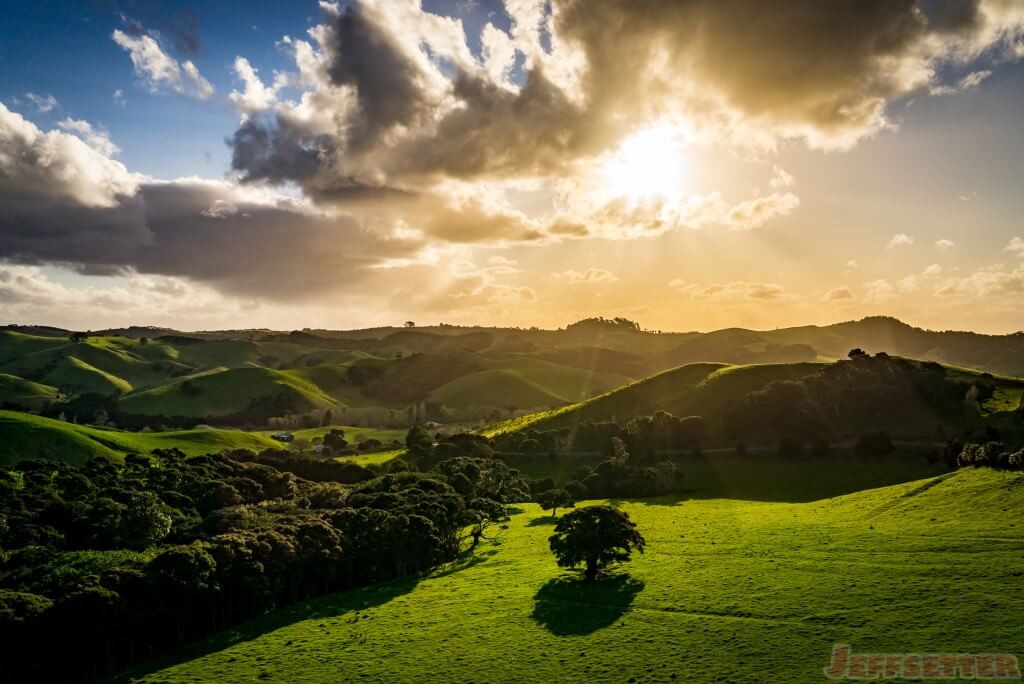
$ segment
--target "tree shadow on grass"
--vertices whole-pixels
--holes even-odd
[[[544,516],[532,519],[527,525],[527,527],[542,526],[554,526],[558,521],[560,519],[550,515],[548,516]]]
[[[644,588],[644,582],[623,573],[586,581],[573,576],[563,576],[550,580],[539,589],[534,598],[535,606],[531,618],[556,636],[586,635],[614,624],[630,607],[634,599]]]
[[[444,577],[480,564],[484,562],[489,558],[498,553],[498,549],[484,549],[482,550],[468,550],[462,553],[458,559],[429,573],[428,577],[433,578]]]
[[[382,605],[413,590],[422,578],[418,576],[364,587],[321,597],[279,608],[263,616],[238,624],[198,642],[142,662],[111,677],[107,681],[125,684],[157,671],[214,653],[302,621],[317,619],[334,619],[353,613]]]

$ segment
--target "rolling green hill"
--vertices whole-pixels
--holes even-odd
[[[120,405],[125,412],[142,415],[188,416],[199,417],[230,415],[244,410],[254,401],[276,397],[294,412],[319,407],[335,406],[335,400],[321,389],[298,374],[258,367],[229,369],[163,385],[123,397]]]
[[[488,361],[489,369],[463,376],[443,385],[432,392],[430,398],[447,406],[458,408],[474,406],[514,406],[522,408],[542,407],[575,402],[630,382],[628,377],[606,373],[599,373],[557,364],[539,359],[524,356],[498,361]]]
[[[122,392],[163,382],[174,375],[187,372],[190,368],[173,359],[174,351],[161,345],[142,345],[126,338],[90,338],[84,342],[72,343],[63,340],[59,345],[45,344],[41,341],[19,339],[17,333],[5,333],[8,339],[0,340],[0,351],[5,357],[17,349],[27,353],[17,353],[0,367],[4,372],[53,386],[72,393],[90,392],[107,393],[116,391]],[[12,344],[10,338],[16,336]]]
[[[49,459],[79,464],[97,455],[117,460],[127,453],[147,453],[157,448],[178,448],[190,455],[213,453],[228,449],[243,448],[257,450],[280,447],[280,443],[274,441],[266,434],[207,428],[159,433],[131,433],[72,424],[19,412],[0,411],[0,465],[10,465],[25,459]]]
[[[148,454],[154,449],[178,448],[188,455],[200,455],[234,449],[264,450],[286,448],[270,436],[281,430],[247,431],[204,427],[190,430],[138,433],[73,424],[20,412],[0,410],[0,466],[9,466],[24,459],[48,459],[78,464],[98,455],[116,460],[129,453]],[[354,445],[366,439],[378,439],[388,447],[393,440],[404,440],[405,430],[364,428],[345,426],[330,426],[294,431],[295,437],[314,442],[330,429],[342,429],[350,443]],[[359,462],[384,462],[401,452],[387,451],[375,454],[341,457]]]
[[[0,373],[0,405],[14,406],[31,410],[38,410],[48,403],[60,399],[60,393],[56,388],[22,379],[16,376]]]
[[[487,429],[486,434],[492,435],[526,428],[547,429],[572,427],[586,421],[625,421],[634,416],[652,414],[662,409],[677,416],[701,415],[707,420],[714,438],[722,439],[727,412],[742,401],[747,394],[762,389],[774,382],[800,380],[826,368],[828,364],[813,363],[738,365],[700,363],[681,366],[579,403],[502,422]],[[933,435],[937,425],[944,422],[958,424],[962,417],[941,414],[914,388],[896,384],[887,388],[885,405],[869,405],[858,420],[831,426],[837,430],[850,435],[862,430],[888,429],[896,434]],[[941,371],[948,378],[968,383],[981,382],[992,385],[996,391],[982,406],[982,415],[1000,418],[1000,412],[1008,416],[1020,406],[1024,392],[1024,380],[1005,376],[993,376],[955,367],[946,367]],[[817,404],[815,410],[827,424],[833,407]],[[921,363],[909,362],[912,368],[922,368]]]
[[[0,366],[19,359],[28,355],[65,346],[68,342],[66,338],[60,338],[26,334],[3,329],[0,333]]]
[[[721,409],[720,397],[734,398],[759,383],[760,372],[787,380],[787,369],[843,357],[851,347],[940,361],[959,368],[1024,372],[1024,335],[993,336],[920,330],[889,318],[872,318],[829,326],[760,331],[729,329],[705,333],[653,333],[623,322],[593,319],[558,330],[440,327],[406,329],[384,328],[362,331],[232,331],[186,334],[132,327],[71,342],[69,332],[40,327],[0,330],[0,374],[47,387],[69,400],[83,394],[123,396],[116,408],[107,405],[109,414],[122,413],[124,425],[141,423],[147,415],[174,417],[179,424],[238,415],[256,402],[285,411],[304,411],[319,407],[402,410],[426,402],[448,409],[434,417],[442,421],[473,420],[478,409],[558,409],[558,415],[535,416],[522,421],[562,426],[592,417],[596,420],[663,409],[701,415]],[[651,377],[653,371],[681,365],[694,366],[777,367],[771,371],[744,371],[690,388],[675,370]],[[1012,410],[1020,395],[997,376],[997,396],[986,404]],[[16,405],[38,410],[48,400],[42,396]],[[591,402],[591,397],[619,388],[628,391]],[[32,397],[39,389],[11,390],[13,396]],[[263,410],[239,423],[263,422]],[[645,377],[642,390],[623,387]],[[154,335],[145,340],[123,335],[145,333]]]
[[[1024,474],[967,470],[803,504],[722,499],[618,502],[647,539],[646,551],[609,578],[586,584],[558,570],[546,544],[554,522],[534,504],[525,504],[506,530],[465,559],[421,579],[390,583],[326,597],[281,610],[125,675],[122,681],[336,681],[339,676],[355,681],[618,682],[820,682],[834,643],[850,644],[859,653],[1022,653],[1024,646],[1019,617],[1024,609],[1024,548],[1018,515],[1024,510]]]

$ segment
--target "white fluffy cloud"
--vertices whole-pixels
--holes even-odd
[[[228,97],[243,114],[247,115],[263,111],[271,107],[276,103],[278,92],[288,84],[287,74],[280,73],[276,75],[274,82],[271,86],[266,86],[259,77],[256,70],[245,57],[237,57],[233,65],[233,69],[236,75],[244,84],[244,89],[240,92],[234,89]]]
[[[197,67],[189,59],[180,63],[168,54],[152,36],[145,34],[134,36],[118,29],[111,34],[112,40],[127,51],[133,64],[136,75],[143,80],[152,93],[156,93],[166,89],[191,97],[206,100],[214,94],[214,88],[200,73]]]
[[[1021,237],[1015,236],[1010,241],[1004,250],[1016,255],[1017,257],[1024,258],[1024,241]]]
[[[110,157],[119,153],[120,149],[111,140],[107,131],[100,128],[95,128],[87,121],[75,119],[68,117],[57,123],[59,128],[78,137],[97,153],[106,157]]]
[[[891,250],[896,248],[910,246],[915,243],[915,238],[909,235],[902,233],[900,233],[893,236],[886,245],[886,249]]]

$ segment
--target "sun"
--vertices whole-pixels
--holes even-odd
[[[685,154],[678,129],[669,125],[658,125],[637,132],[625,139],[616,151],[611,154],[603,168],[603,177],[605,189],[612,194],[639,201],[657,198],[668,198],[681,194],[685,175]]]

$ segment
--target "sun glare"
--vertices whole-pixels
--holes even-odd
[[[607,161],[604,167],[604,181],[609,192],[637,200],[643,200],[658,197],[666,198],[679,194],[682,190],[685,168],[684,152],[678,130],[669,125],[661,125],[637,132],[626,139]]]

